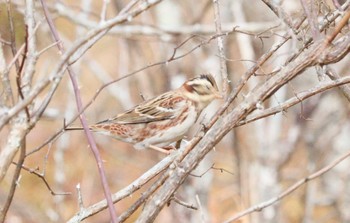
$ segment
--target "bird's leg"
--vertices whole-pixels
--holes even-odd
[[[177,149],[179,149],[181,145],[182,139],[180,139],[176,142],[175,147]]]
[[[165,154],[169,155],[170,154],[172,150],[165,149],[157,146],[151,145],[149,145],[149,149],[150,148],[159,152],[165,153]]]

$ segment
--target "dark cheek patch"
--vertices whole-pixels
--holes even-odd
[[[184,87],[188,92],[192,93],[194,90],[194,89],[191,85],[185,84]]]
[[[187,91],[191,93],[196,92],[196,94],[201,95],[207,95],[208,93],[208,92],[201,90],[199,86],[198,88],[198,85],[194,84],[195,85],[191,85],[185,84],[184,86]],[[196,88],[197,85],[197,90]]]

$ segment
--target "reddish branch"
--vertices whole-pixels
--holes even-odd
[[[79,117],[91,149],[95,157],[97,164],[99,173],[103,187],[104,193],[107,201],[112,222],[114,223],[118,222],[118,218],[112,201],[111,194],[109,187],[103,164],[103,162],[98,149],[91,132],[89,130],[88,126],[83,110],[82,102],[80,92],[77,81],[76,75],[70,65],[68,65],[67,70],[69,74],[73,87],[78,111],[81,115]],[[64,54],[65,50],[62,43],[56,28],[53,22],[47,7],[45,0],[41,0],[41,2],[44,12],[47,21],[54,38],[55,42],[58,42],[57,46],[61,54]]]

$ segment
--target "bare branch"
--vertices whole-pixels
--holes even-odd
[[[238,106],[223,117],[220,117],[212,127],[192,150],[181,162],[176,169],[172,172],[171,177],[164,182],[162,187],[155,193],[152,200],[148,202],[138,220],[138,222],[149,222],[154,220],[162,208],[188,175],[198,164],[203,158],[227,132],[231,130],[233,126],[241,120],[248,114],[254,110],[259,102],[262,102],[272,95],[278,89],[307,68],[319,62],[319,57],[327,48],[329,44],[327,40],[322,40],[317,42],[304,52],[286,67],[285,67],[277,74],[261,85],[252,90],[244,102],[240,103]]]
[[[38,215],[43,209],[34,205],[36,197],[28,199],[26,190],[36,193],[42,190],[49,195],[67,195],[56,191],[76,190],[77,199],[65,199],[61,196],[51,196],[51,201],[46,199],[45,207],[58,222],[67,222],[66,213],[76,213],[68,218],[70,223],[91,219],[105,221],[113,215],[114,205],[123,206],[119,211],[119,221],[151,222],[168,220],[169,215],[189,222],[221,220],[229,208],[233,218],[249,215],[256,211],[264,210],[264,214],[251,216],[252,220],[258,222],[279,222],[287,209],[277,206],[288,204],[292,193],[307,200],[301,218],[305,221],[317,221],[318,215],[311,215],[319,205],[334,203],[332,210],[338,211],[333,221],[346,222],[350,221],[347,209],[350,200],[337,194],[348,189],[344,183],[334,184],[334,180],[345,182],[344,165],[335,167],[340,151],[348,157],[349,111],[347,104],[350,98],[349,54],[350,50],[349,11],[350,0],[338,1],[284,1],[260,0],[253,9],[248,1],[222,1],[218,0],[165,2],[161,0],[99,1],[66,2],[41,0],[45,5],[46,19],[33,11],[43,11],[41,5],[31,1],[7,0],[3,6],[8,32],[1,33],[0,46],[0,179],[4,179],[6,189],[0,220],[10,222],[13,216],[35,222],[43,219]],[[180,149],[156,164],[162,155],[147,151],[141,152],[126,150],[127,145],[103,137],[98,137],[98,146],[106,160],[88,158],[91,148],[99,155],[90,132],[86,131],[87,136],[72,131],[56,141],[66,130],[86,128],[87,124],[131,107],[138,102],[178,86],[187,78],[219,69],[219,88],[223,90],[226,99],[217,110],[213,104],[199,117],[198,122],[182,142]],[[308,181],[317,178],[321,179],[311,185],[318,193],[312,192],[310,187],[298,194],[293,193]],[[100,174],[102,184],[118,189],[112,193],[101,188],[95,174]],[[45,186],[32,188],[27,178],[34,178]],[[19,200],[14,194],[19,182],[24,198]],[[23,20],[28,27],[25,43],[21,45],[24,33]],[[100,172],[89,173],[96,160]],[[285,190],[280,188],[291,180],[295,183]],[[103,175],[102,164],[106,167],[109,185]],[[52,173],[58,184],[51,186]],[[79,117],[82,124],[74,123]],[[86,150],[86,138],[90,144]],[[165,4],[154,9],[158,3]],[[76,98],[71,100],[73,90]],[[40,168],[34,163],[43,163]],[[217,208],[218,199],[222,208]],[[243,209],[239,203],[249,207]],[[50,41],[52,33],[55,39]]]
[[[6,115],[3,115],[0,119],[0,129],[2,129],[9,120],[26,106],[33,101],[34,98],[39,94],[47,87],[51,84],[51,91],[55,91],[63,76],[64,72],[67,67],[67,62],[70,63],[78,58],[92,46],[98,39],[102,37],[101,33],[105,33],[114,26],[127,21],[131,18],[135,17],[151,7],[162,1],[160,0],[150,0],[143,3],[136,9],[127,14],[121,15],[109,20],[93,29],[88,32],[88,34],[81,39],[78,39],[74,45],[63,55],[62,56],[60,61],[47,78],[37,83],[37,85],[33,87],[32,91],[28,94],[26,98],[19,103],[18,103],[8,111]],[[95,38],[92,42],[92,38]],[[98,36],[98,38],[94,37]]]
[[[113,202],[115,203],[127,197],[132,195],[134,192],[138,190],[144,185],[160,173],[168,168],[172,163],[176,157],[182,150],[180,149],[177,153],[173,153],[166,157],[161,161],[153,167],[147,171],[141,176],[126,187],[120,190],[116,193],[112,195]],[[106,200],[103,200],[89,207],[85,208],[74,215],[71,219],[66,222],[68,223],[73,223],[78,222],[98,213],[106,208],[107,204]],[[124,218],[120,215],[120,219]]]
[[[302,186],[310,181],[315,179],[321,176],[329,171],[344,160],[350,157],[350,152],[348,152],[332,162],[328,165],[310,175],[300,180],[291,186],[287,188],[287,189],[277,196],[269,200],[253,206],[239,213],[225,221],[225,223],[233,222],[239,219],[244,216],[253,212],[260,211],[274,204],[290,194]]]
[[[227,96],[228,92],[228,85],[229,83],[227,71],[226,62],[223,58],[225,58],[224,45],[224,43],[223,36],[219,36],[217,39],[219,57],[220,59],[220,72],[222,83],[222,91],[223,95]],[[219,0],[213,0],[214,10],[214,18],[216,30],[217,35],[222,33],[221,22],[220,11]]]
[[[247,116],[246,119],[237,124],[236,127],[255,121],[262,118],[286,111],[289,108],[315,95],[321,93],[338,86],[342,87],[348,87],[343,85],[345,85],[350,83],[350,74],[346,76],[341,78],[335,79],[330,80],[332,81],[327,81],[323,82],[316,86],[305,91],[297,93],[295,97],[289,99],[275,107],[264,109],[266,110],[258,111]]]
[[[178,204],[190,209],[197,210],[198,210],[198,208],[191,204],[189,204],[185,202],[174,196],[174,197],[171,198],[171,200]]]
[[[45,171],[44,171],[41,173],[38,172],[38,168],[34,169],[25,166],[22,164],[21,166],[19,163],[13,162],[16,166],[20,166],[23,169],[31,174],[33,174],[38,177],[43,181],[45,185],[52,195],[56,196],[57,195],[70,195],[73,193],[69,192],[55,192],[52,188],[48,182],[45,177]]]
[[[98,149],[95,141],[89,129],[83,110],[82,101],[75,73],[74,73],[72,68],[69,65],[67,68],[74,90],[77,107],[80,114],[79,118],[81,122],[88,141],[90,145],[96,160],[103,187],[105,197],[106,197],[109,209],[110,216],[113,223],[117,223],[118,219],[115,208],[114,208],[109,187],[106,176],[103,163]],[[40,0],[43,7],[46,19],[47,19],[50,29],[53,35],[55,40],[58,44],[57,46],[61,54],[64,54],[65,51],[59,35],[51,18],[46,5],[45,0]]]

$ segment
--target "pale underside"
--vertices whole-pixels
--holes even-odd
[[[149,147],[150,145],[160,147],[168,146],[171,143],[181,139],[191,126],[193,126],[196,121],[198,114],[198,112],[192,101],[185,98],[179,95],[175,95],[173,93],[162,95],[154,99],[147,101],[132,109],[111,119],[99,123],[90,127],[92,130],[110,136],[119,140],[133,144],[135,149],[144,149]]]

